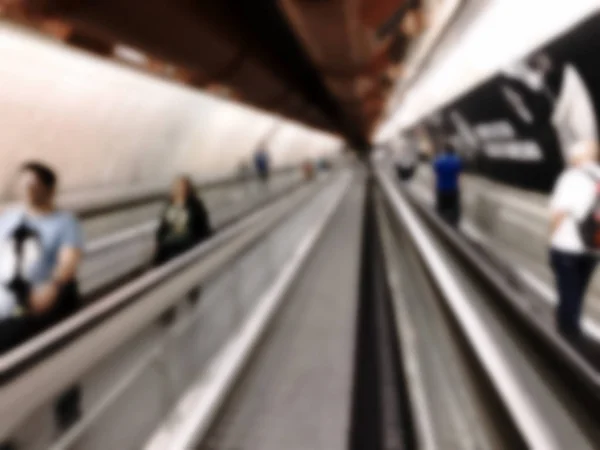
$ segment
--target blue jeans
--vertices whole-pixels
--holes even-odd
[[[550,257],[551,265],[555,276],[558,293],[558,304],[556,310],[556,322],[558,330],[564,335],[575,336],[580,333],[580,320],[583,302],[592,275],[597,263],[596,259],[592,256],[585,254],[568,253],[556,250],[550,250]]]

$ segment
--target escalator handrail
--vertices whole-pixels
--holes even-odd
[[[380,187],[393,213],[406,230],[419,252],[421,260],[433,277],[461,327],[487,375],[494,385],[528,446],[533,449],[553,449],[558,448],[548,427],[535,407],[495,341],[486,330],[486,325],[466,299],[466,295],[424,229],[423,223],[419,220],[402,193],[397,189],[390,173],[381,167],[377,167],[375,172]]]
[[[595,408],[600,407],[600,374],[590,362],[574,347],[552,329],[547,327],[539,321],[535,314],[521,301],[520,296],[529,294],[516,293],[513,286],[507,280],[507,276],[515,276],[511,273],[503,273],[496,264],[490,264],[489,259],[491,255],[484,257],[481,250],[476,251],[472,244],[462,239],[460,235],[447,227],[427,208],[417,202],[413,201],[414,205],[420,210],[422,215],[438,232],[480,275],[501,297],[504,301],[505,309],[518,319],[515,323],[523,324],[530,334],[540,346],[539,350],[552,357],[561,369],[568,369],[569,377],[574,377],[573,385],[586,390],[582,397],[587,401],[595,403]]]
[[[99,195],[92,193],[80,195],[65,193],[59,196],[58,204],[62,208],[72,211],[81,219],[86,220],[95,217],[155,202],[161,202],[167,198],[169,190],[169,185],[165,183],[151,185],[124,187],[118,193]],[[234,185],[258,180],[258,175],[252,174],[245,177],[235,174],[194,180],[198,189],[203,190]],[[280,174],[292,172],[298,168],[287,166],[273,170],[273,176]]]
[[[144,236],[153,234],[156,230],[158,226],[158,219],[151,219],[142,223],[114,233],[94,239],[85,245],[84,253],[87,257],[102,253],[113,247],[122,245],[134,239]],[[223,223],[215,224],[218,228],[224,228],[240,220],[250,213],[253,209],[264,206],[270,202],[275,200],[289,193],[302,184],[302,181],[293,182],[281,189],[269,193],[264,200],[247,208],[243,208],[240,212],[226,219]]]

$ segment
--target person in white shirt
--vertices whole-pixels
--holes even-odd
[[[406,181],[412,177],[416,169],[418,163],[417,152],[415,148],[405,139],[402,138],[391,141],[390,146],[391,158],[398,176],[401,180]]]
[[[554,187],[550,201],[551,223],[550,252],[550,261],[555,277],[559,300],[556,311],[557,328],[564,336],[575,337],[580,333],[580,320],[583,301],[592,275],[596,265],[596,258],[588,252],[584,245],[579,229],[579,224],[590,212],[596,197],[596,185],[600,178],[600,167],[597,162],[598,146],[595,141],[579,141],[570,148],[568,155],[569,166],[560,175]]]

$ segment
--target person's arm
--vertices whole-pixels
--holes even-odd
[[[197,240],[201,241],[209,237],[213,234],[212,228],[210,222],[209,215],[203,201],[198,197],[197,197],[193,207],[193,212],[192,216],[194,220],[190,225],[193,227],[192,232]]]
[[[550,222],[549,231],[551,236],[556,232],[565,219],[570,213],[570,206],[573,202],[571,195],[574,189],[570,184],[569,178],[565,176],[561,176],[556,183],[550,198]]]
[[[82,258],[82,252],[80,248],[75,247],[65,246],[59,251],[58,263],[52,277],[51,282],[60,288],[65,285],[73,281],[76,277],[78,268]]]
[[[162,213],[159,218],[159,223],[155,233],[155,238],[154,253],[152,259],[151,265],[155,266],[159,265],[163,263],[164,249],[164,245],[168,232],[169,227],[167,221],[166,217],[168,206],[167,206]]]
[[[165,238],[167,234],[168,228],[167,223],[164,216],[161,216],[159,220],[159,224],[156,230],[155,236],[155,240],[157,244],[160,244]]]
[[[55,304],[58,299],[60,292],[64,286],[74,280],[81,258],[82,253],[80,249],[71,247],[65,247],[60,250],[57,266],[50,280],[35,289],[31,298],[31,307],[33,312],[37,314],[41,314],[51,309]]]
[[[156,230],[155,235],[155,241],[158,243],[162,242],[166,236],[168,232],[167,213],[168,213],[171,202],[167,201],[158,219],[159,220],[159,224]]]
[[[76,277],[78,268],[82,258],[83,238],[79,223],[74,218],[70,218],[65,224],[60,248],[58,252],[57,263],[50,279],[45,283],[35,289],[31,297],[30,302],[32,311],[37,314],[41,314],[51,309],[59,298],[60,292],[65,285],[73,281]]]
[[[562,223],[564,219],[568,216],[568,213],[564,211],[554,211],[551,213],[550,226],[550,234],[553,235],[558,229]]]

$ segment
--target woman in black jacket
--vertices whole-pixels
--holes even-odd
[[[185,176],[180,176],[174,181],[169,202],[161,217],[156,236],[156,251],[154,261],[156,265],[163,264],[189,250],[211,236],[212,232],[207,211],[202,201],[196,194],[191,180]]]

